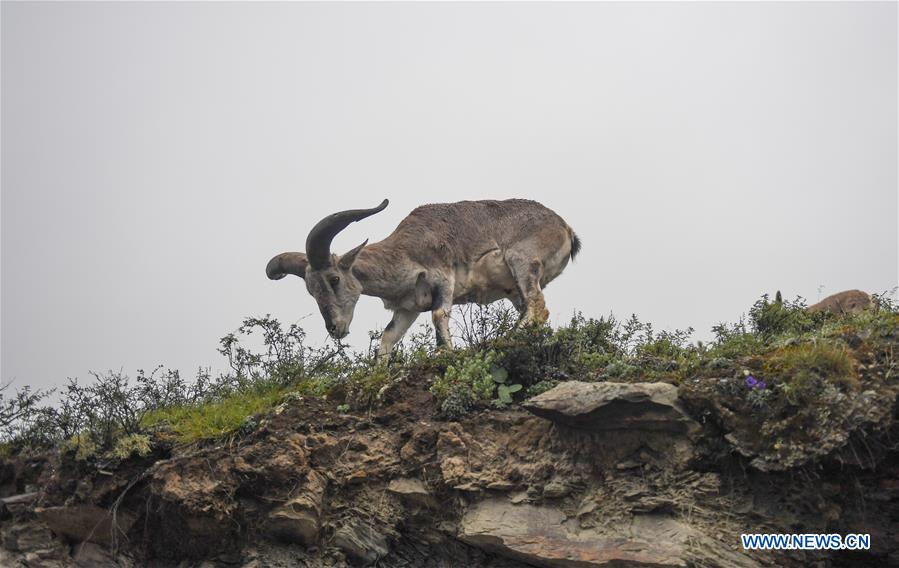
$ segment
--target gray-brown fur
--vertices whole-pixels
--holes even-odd
[[[326,264],[313,269],[304,253],[284,253],[273,258],[265,269],[269,278],[277,279],[288,273],[303,277],[311,294],[316,298],[330,334],[339,337],[346,335],[359,294],[380,297],[395,315],[382,336],[380,354],[388,354],[422,311],[431,311],[439,342],[449,347],[449,314],[453,304],[474,302],[487,303],[504,298],[509,298],[526,321],[546,322],[548,314],[541,290],[559,274],[580,249],[580,242],[569,226],[554,212],[535,201],[512,199],[503,201],[465,201],[456,203],[424,205],[413,210],[386,239],[368,245],[364,243],[343,256],[330,254],[329,246],[332,235],[319,223],[315,228],[328,237],[317,241],[317,259],[332,259]],[[378,208],[350,212],[359,219],[383,209],[384,202]],[[329,217],[343,219],[342,226],[347,224],[346,211]]]
[[[868,294],[859,290],[847,290],[830,296],[815,304],[807,308],[809,312],[827,311],[836,314],[852,314],[859,313],[866,309],[873,307],[873,298]]]

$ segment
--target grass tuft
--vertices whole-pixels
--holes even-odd
[[[770,353],[765,359],[762,367],[764,376],[778,379],[793,389],[803,391],[813,388],[819,381],[827,381],[846,390],[857,391],[860,385],[856,370],[857,364],[848,348],[843,344],[826,341],[815,341],[810,343],[794,344],[779,348]]]
[[[144,417],[143,426],[147,428],[155,428],[164,427],[173,432],[180,443],[190,443],[205,439],[218,438],[238,432],[245,424],[248,418],[273,408],[285,394],[287,388],[277,385],[264,385],[257,388],[228,395],[218,401],[186,406],[175,406],[151,411]]]

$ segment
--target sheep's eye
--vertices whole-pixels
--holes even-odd
[[[336,286],[339,282],[340,280],[339,276],[333,276],[329,278],[329,282],[332,287]]]

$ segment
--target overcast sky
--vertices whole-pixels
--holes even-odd
[[[897,3],[610,3],[606,4],[340,3],[2,3],[2,380],[47,387],[92,370],[151,368],[160,362],[192,374],[197,366],[224,367],[216,342],[248,316],[270,313],[287,323],[302,321],[315,345],[325,341],[324,325],[301,280],[292,277],[272,283],[264,275],[265,262],[277,252],[302,249],[311,225],[330,212],[392,200],[386,211],[352,226],[334,240],[341,254],[366,238],[382,239],[418,204],[469,199],[524,197],[540,201],[560,214],[583,239],[583,253],[547,290],[547,304],[557,325],[578,309],[591,316],[637,314],[662,328],[694,326],[700,339],[720,320],[734,321],[764,292],[816,299],[850,287],[879,292],[897,285]],[[348,340],[357,347],[367,345],[367,330],[386,324],[391,316],[376,298],[362,297]]]

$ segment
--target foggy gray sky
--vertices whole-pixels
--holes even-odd
[[[419,203],[523,196],[541,201],[564,217],[584,241],[581,256],[546,290],[553,323],[565,322],[577,308],[589,316],[638,314],[661,328],[694,326],[700,339],[720,320],[734,321],[765,291],[811,299],[848,288],[882,291],[897,285],[897,3],[648,3],[568,4],[2,3],[2,378],[49,387],[91,370],[151,368],[160,362],[191,374],[198,365],[224,367],[216,342],[246,316],[270,313],[289,324],[301,318],[313,344],[325,342],[324,324],[300,279],[266,280],[263,266],[277,252],[301,249],[310,226],[333,211],[392,202],[384,212],[352,226],[334,241],[341,254],[366,238],[382,239]],[[361,298],[348,340],[357,347],[367,345],[367,330],[387,324],[390,315],[376,298]]]

